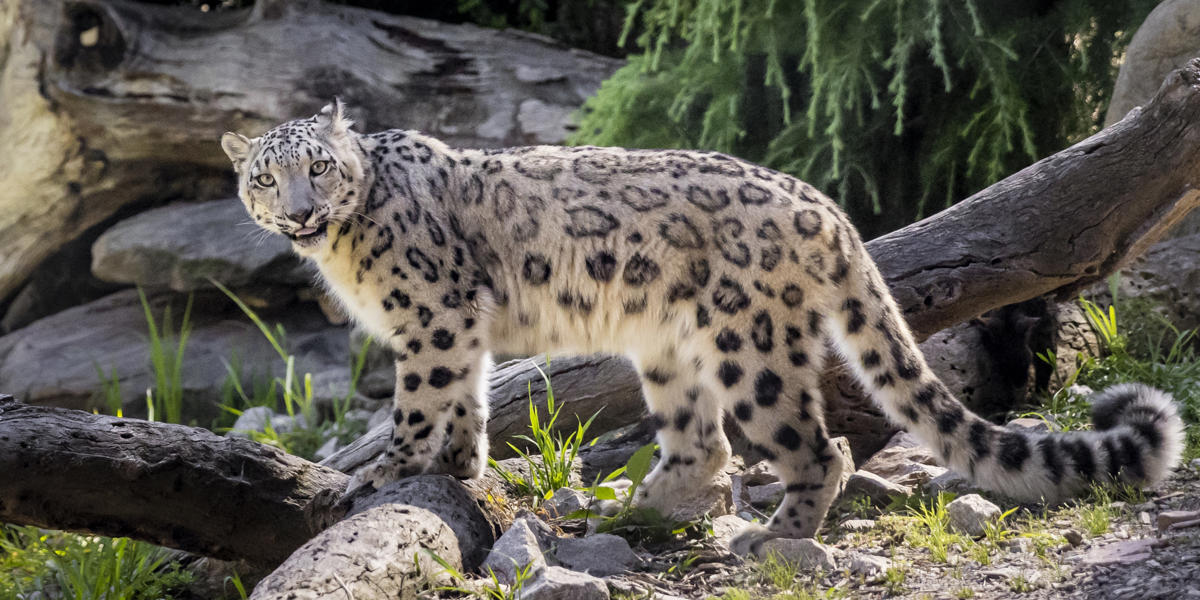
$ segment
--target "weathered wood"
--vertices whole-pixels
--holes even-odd
[[[1187,68],[1171,72],[1152,101],[1112,127],[1032,165],[939,214],[867,243],[914,332],[922,339],[950,325],[978,315],[990,309],[1047,294],[1065,298],[1104,278],[1144,251],[1200,202],[1200,59],[1192,59]]]
[[[191,6],[166,6],[119,0],[12,0],[0,4],[0,101],[6,116],[0,120],[0,181],[0,301],[11,295],[45,257],[125,204],[179,197],[206,199],[228,193],[229,168],[216,140],[224,130],[259,132],[284,120],[313,113],[336,95],[350,103],[363,128],[401,127],[425,130],[457,145],[487,147],[562,141],[570,114],[621,62],[565,47],[544,37],[405,17],[315,0],[258,0],[251,9],[204,13]],[[313,40],[337,40],[330,44],[304,43]]]
[[[544,372],[549,379],[556,399],[562,406],[556,429],[566,432],[573,431],[578,422],[584,422],[596,415],[589,435],[598,435],[644,418],[646,411],[635,370],[628,360],[617,356],[593,355],[595,356],[554,358],[548,363],[542,358],[509,361],[496,367],[489,379],[489,397],[490,415],[487,426],[491,457],[498,459],[516,456],[508,443],[526,447],[512,436],[529,433],[528,401],[532,400],[544,417],[547,413],[547,399]],[[350,472],[372,460],[385,449],[391,433],[391,422],[379,425],[351,444],[324,460],[320,464],[345,472]]]
[[[256,565],[275,566],[315,533],[306,516],[323,491],[343,489],[347,481],[346,475],[287,454],[278,449],[242,439],[222,437],[198,428],[97,415],[75,410],[30,406],[0,395],[0,495],[0,521],[113,536],[125,536],[221,559],[244,559]]]
[[[245,439],[220,437],[204,429],[99,415],[67,409],[28,406],[0,394],[0,502],[0,522],[133,538],[220,559],[243,560],[257,567],[274,568],[328,524],[339,519],[344,508],[337,505],[348,479],[344,474]],[[486,497],[501,492],[481,481],[467,485],[446,476],[420,476],[354,499],[347,512],[354,514],[383,505],[391,506],[379,519],[412,521],[396,507],[430,512],[438,517],[420,525],[429,535],[404,538],[416,546],[454,549],[442,557],[470,569],[480,562],[496,535],[499,519],[487,511]],[[460,537],[463,541],[463,555],[458,555]]]

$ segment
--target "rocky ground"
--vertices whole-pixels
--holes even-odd
[[[1188,463],[1158,490],[1105,490],[1057,507],[1021,506],[996,496],[975,494],[962,480],[933,464],[932,457],[903,433],[849,479],[847,491],[831,512],[819,541],[805,540],[776,543],[768,559],[741,560],[726,549],[727,540],[749,518],[765,519],[782,491],[765,465],[730,466],[726,514],[703,520],[683,533],[629,529],[621,537],[588,532],[595,527],[580,519],[560,518],[588,501],[586,495],[564,488],[539,507],[521,512],[484,564],[493,568],[499,581],[518,585],[498,585],[490,578],[459,581],[458,589],[428,592],[433,598],[494,597],[497,592],[528,599],[680,598],[738,600],[756,598],[800,599],[815,598],[1200,598],[1196,567],[1200,562],[1200,459]],[[938,512],[937,490],[948,491],[957,497]],[[913,508],[922,502],[933,511],[923,520]],[[514,563],[529,566],[518,575]]]

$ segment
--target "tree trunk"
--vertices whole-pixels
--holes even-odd
[[[336,95],[347,102],[365,130],[389,127],[421,129],[456,145],[483,147],[561,142],[572,112],[621,62],[568,48],[539,36],[403,17],[313,0],[258,0],[252,9],[204,13],[191,6],[165,6],[117,0],[11,0],[0,3],[0,103],[6,114],[0,121],[0,181],[0,302],[11,295],[41,261],[65,243],[128,203],[229,195],[229,164],[216,142],[223,131],[261,132],[283,120],[313,114]],[[337,40],[329,44],[303,41]]]

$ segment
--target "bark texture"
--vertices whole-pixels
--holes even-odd
[[[118,0],[12,0],[0,3],[0,102],[7,113],[0,120],[0,181],[0,240],[0,301],[12,294],[46,256],[125,205],[177,197],[208,198],[229,193],[229,166],[216,140],[227,129],[254,135],[286,119],[312,114],[337,95],[351,105],[364,130],[392,127],[421,129],[456,145],[486,147],[562,141],[569,114],[619,65],[618,61],[571,49],[539,36],[410,18],[313,0],[258,0],[251,9],[205,13],[188,6],[165,6]]]
[[[326,526],[346,514],[359,515],[354,522],[386,536],[397,533],[389,528],[400,522],[404,527],[403,542],[392,540],[390,550],[403,543],[432,550],[459,567],[473,568],[493,541],[500,521],[483,498],[500,493],[485,481],[466,484],[445,476],[422,476],[399,482],[372,494],[355,498],[348,507],[336,505],[349,478],[344,474],[249,440],[222,437],[198,428],[98,415],[67,409],[28,406],[0,394],[0,516],[0,522],[134,538],[211,557],[245,561],[257,567],[274,568]],[[293,570],[303,571],[333,546],[342,559],[376,568],[381,564],[371,553],[380,551],[382,544],[366,549],[343,548],[346,525],[308,544],[308,556],[291,562]],[[412,551],[389,557],[392,565],[377,573],[361,573],[362,581],[389,580],[402,587],[413,583]]]

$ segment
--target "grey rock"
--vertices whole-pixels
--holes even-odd
[[[1200,233],[1194,233],[1157,243],[1122,270],[1118,293],[1125,298],[1143,298],[1163,307],[1172,323],[1181,330],[1200,328],[1200,294],[1195,293],[1200,287],[1200,262],[1195,259],[1200,251]],[[1092,290],[1107,295],[1107,286],[1098,286]],[[1193,219],[1200,219],[1199,212],[1194,210],[1191,214]],[[1200,232],[1200,221],[1194,227]]]
[[[558,540],[554,553],[558,561],[565,567],[600,577],[604,577],[625,572],[642,561],[634,554],[627,541],[618,536],[601,533],[581,538],[562,538]]]
[[[1083,542],[1083,536],[1079,531],[1072,529],[1068,529],[1062,532],[1062,534],[1065,540],[1073,547],[1079,547]]]
[[[1118,122],[1134,107],[1144,104],[1151,99],[1171,70],[1184,66],[1189,59],[1200,53],[1200,5],[1193,0],[1166,0],[1158,5],[1137,29],[1125,53],[1105,119],[1105,126]]]
[[[713,517],[730,514],[734,506],[732,496],[732,482],[730,476],[723,472],[718,472],[714,477],[711,484],[698,490],[689,497],[682,499],[669,517],[681,521],[694,520],[706,515]]]
[[[950,524],[954,529],[972,536],[984,535],[985,525],[997,519],[1002,513],[1001,508],[977,494],[969,494],[957,498],[945,506],[950,520]]]
[[[870,519],[850,519],[841,523],[840,526],[844,529],[852,531],[864,531],[869,530],[875,527],[877,521]]]
[[[264,236],[252,225],[241,202],[235,198],[201,203],[177,203],[144,212],[116,224],[97,239],[92,249],[92,272],[99,279],[115,283],[137,284],[150,289],[168,289],[183,292],[209,287],[211,277],[229,287],[265,282],[302,285],[312,281],[312,272],[293,255],[289,242],[281,235]]]
[[[748,488],[748,492],[749,500],[752,505],[761,507],[774,505],[778,504],[785,494],[785,487],[783,483],[778,481],[770,484],[752,486]]]
[[[947,471],[944,467],[938,466],[933,453],[924,447],[917,439],[906,432],[901,431],[894,435],[887,445],[863,465],[860,470],[870,472],[901,486],[910,486],[923,484]]]
[[[334,454],[338,450],[340,442],[337,437],[331,437],[314,452],[314,458],[318,460],[323,460]]]
[[[270,419],[270,425],[277,433],[282,434],[303,430],[308,428],[307,420],[304,415],[298,413],[294,416],[283,414],[275,414]]]
[[[874,506],[880,508],[886,507],[893,496],[906,496],[911,495],[912,491],[910,487],[894,483],[871,472],[860,469],[852,474],[847,482],[845,489],[841,498],[843,502],[863,497],[869,498]]]
[[[953,471],[948,471],[936,477],[927,482],[924,486],[925,490],[933,493],[942,492],[954,493],[959,495],[978,492],[979,488],[972,482],[966,478]]]
[[[580,491],[570,488],[565,487],[556,490],[552,497],[543,503],[543,509],[552,517],[562,518],[567,516],[586,507],[589,499]]]
[[[556,566],[542,568],[533,580],[525,583],[520,594],[521,600],[606,600],[610,597],[605,581],[591,575]]]
[[[266,427],[271,421],[274,416],[274,411],[269,407],[265,406],[249,407],[241,413],[226,435],[228,437],[250,438],[250,432],[259,432],[264,431]]]
[[[516,582],[516,573],[518,569],[522,570],[529,569],[529,573],[535,573],[546,568],[547,564],[534,533],[524,519],[518,519],[496,542],[482,565],[483,572],[493,571],[499,581],[510,585]]]
[[[714,539],[720,547],[725,548],[729,547],[730,540],[748,524],[748,521],[736,515],[723,515],[717,517],[712,520],[711,527]]]
[[[389,422],[392,418],[394,410],[392,406],[384,405],[375,410],[371,415],[367,423],[368,431],[383,423]]]
[[[881,578],[888,569],[892,567],[892,563],[888,558],[859,552],[850,552],[848,556],[848,568],[851,573],[863,576],[872,581]]]
[[[837,566],[834,552],[828,547],[810,538],[797,539],[791,538],[775,538],[762,543],[762,551],[764,555],[773,552],[802,569],[822,569],[830,572]]]
[[[0,379],[6,391],[28,403],[87,409],[101,405],[95,392],[100,388],[99,368],[108,377],[115,369],[120,385],[125,415],[144,416],[146,389],[155,386],[143,309],[134,290],[125,290],[37,321],[0,339]],[[223,295],[197,293],[192,311],[192,331],[187,345],[182,372],[185,419],[194,418],[204,423],[214,416],[228,372],[226,364],[239,364],[244,388],[252,390],[254,381],[283,375],[285,365],[258,329],[239,313],[229,311],[230,305]],[[349,352],[344,328],[330,327],[311,305],[296,305],[280,313],[259,312],[268,323],[282,322],[287,331],[289,350],[296,355],[296,371],[300,375],[347,367]],[[160,320],[164,306],[171,302],[176,328],[185,305],[179,297],[160,295],[150,297],[152,312]]]
[[[748,486],[764,485],[778,481],[778,476],[774,473],[769,464],[765,461],[761,461],[745,469],[742,475],[743,479]]]
[[[572,114],[578,109],[574,106],[569,106],[549,104],[536,99],[527,99],[519,105],[517,117],[522,133],[528,142],[536,144],[544,144],[557,143],[567,137]]]
[[[1045,420],[1031,417],[1022,417],[1009,421],[1005,427],[1018,429],[1031,432],[1050,432],[1050,427]]]

